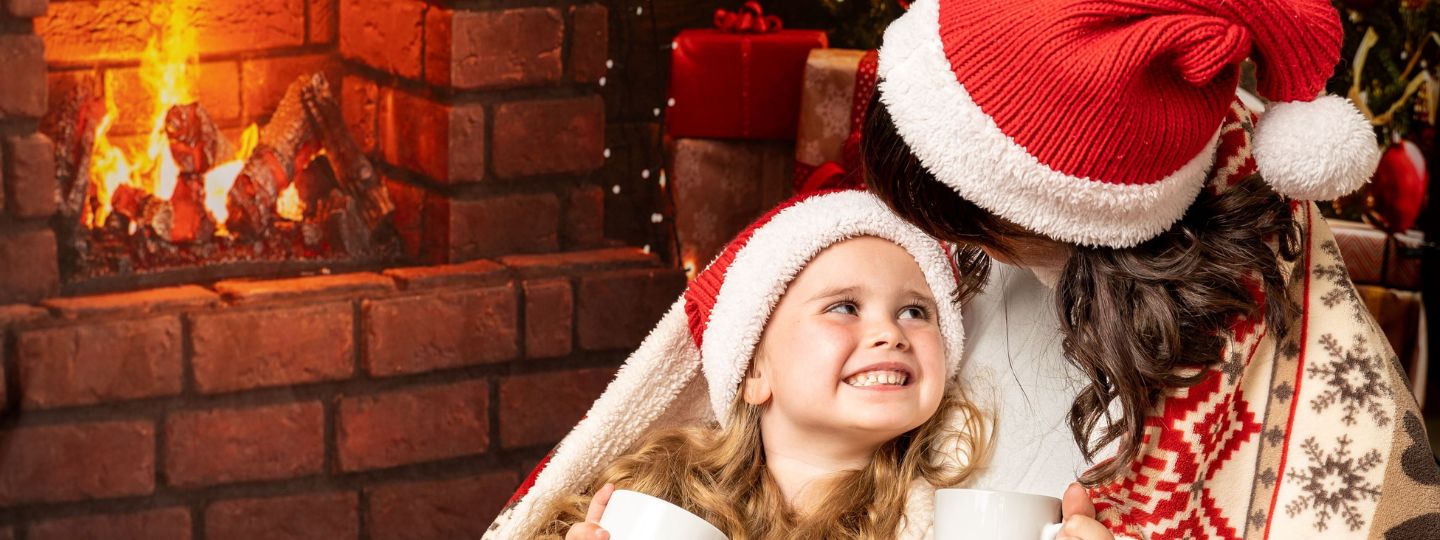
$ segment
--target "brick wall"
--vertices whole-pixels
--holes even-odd
[[[634,248],[612,248],[350,274],[263,281],[231,281],[89,297],[50,298],[35,305],[0,306],[0,329],[4,330],[5,419],[0,434],[0,538],[477,538],[521,478],[590,406],[629,349],[633,348],[684,287],[683,273]]]
[[[0,81],[0,248],[0,304],[21,300],[32,300],[55,293],[60,283],[54,232],[49,229],[48,218],[56,211],[58,200],[51,142],[36,130],[37,119],[44,115],[48,103],[42,40],[33,30],[32,19],[44,13],[48,4],[43,0],[0,0],[0,66],[4,66]]]
[[[590,177],[604,162],[606,114],[598,83],[604,73],[608,40],[607,8],[599,3],[545,2],[525,7],[445,7],[416,0],[389,1],[338,0],[338,52],[349,71],[341,85],[347,123],[379,161],[400,207],[397,217],[412,257],[435,262],[453,262],[506,254],[551,252],[602,246],[603,199],[598,182]]]
[[[637,24],[616,25],[621,3],[604,0],[538,0],[521,3],[399,0],[296,0],[170,3],[188,11],[199,36],[200,101],[232,139],[250,122],[265,122],[288,83],[302,73],[323,69],[339,89],[345,120],[384,178],[397,207],[394,219],[412,262],[400,268],[289,279],[209,282],[97,296],[67,296],[56,254],[53,144],[35,131],[49,95],[72,84],[109,87],[121,108],[117,133],[141,133],[137,73],[151,2],[125,0],[0,0],[0,197],[0,538],[476,538],[523,476],[577,420],[685,284],[682,271],[605,233],[618,217],[606,209],[620,199],[627,220],[650,225],[651,202],[640,196],[636,148],[613,148],[632,171],[606,160],[609,133],[657,129],[651,107],[663,103],[663,56],[644,52],[646,63],[621,82],[612,65],[612,27],[634,35],[650,32]],[[716,2],[666,2],[664,28],[705,24]],[[674,30],[663,29],[644,48],[667,42]]]

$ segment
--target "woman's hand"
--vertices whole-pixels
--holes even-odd
[[[565,536],[565,540],[609,540],[610,534],[599,526],[599,521],[615,489],[613,484],[607,483],[593,496],[588,509],[585,521],[572,526]]]
[[[1062,500],[1062,507],[1063,525],[1057,535],[1056,540],[1115,540],[1113,534],[1095,518],[1096,511],[1087,491],[1079,483],[1072,483],[1066,491]]]

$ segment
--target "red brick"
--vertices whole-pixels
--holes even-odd
[[[5,0],[5,10],[10,16],[20,18],[33,18],[43,16],[48,8],[48,0]]]
[[[573,293],[568,279],[557,278],[553,279],[529,280],[524,282],[525,304],[525,326],[526,356],[532,358],[550,358],[568,355],[572,349],[573,319]]]
[[[421,78],[423,33],[423,18],[426,7],[425,3],[418,0],[395,0],[383,2],[373,2],[369,0],[340,0],[339,11],[339,50],[343,56],[359,61],[375,68],[407,78],[416,79]]]
[[[511,286],[483,289],[439,292],[421,296],[363,302],[366,370],[373,376],[391,376],[508,360],[518,356],[516,294]]]
[[[570,75],[573,80],[583,82],[595,82],[605,75],[608,69],[605,63],[609,60],[608,37],[609,33],[608,10],[604,4],[589,4],[570,7],[571,20],[571,35],[569,49]]]
[[[444,261],[461,261],[507,254],[546,252],[558,249],[559,201],[553,193],[500,195],[482,199],[447,199],[436,196],[427,201],[424,245],[429,260]]]
[[[570,191],[567,195],[564,224],[562,228],[562,238],[567,249],[595,248],[604,243],[604,192],[599,186],[588,185],[579,187]]]
[[[242,310],[195,314],[190,317],[193,376],[198,389],[205,393],[221,392],[268,386],[289,385],[347,378],[353,373],[354,359],[353,328],[353,307],[348,301],[311,306],[298,306],[266,310]]]
[[[367,487],[368,516],[367,523],[371,538],[375,540],[440,540],[481,537],[518,483],[514,472],[498,472],[467,478]]]
[[[312,54],[312,55],[269,57],[243,61],[241,65],[241,75],[244,82],[242,93],[243,106],[245,118],[252,120],[272,114],[287,90],[298,78],[318,72],[324,73],[332,85],[332,92],[339,91],[333,85],[341,81],[340,66],[330,54]]]
[[[336,32],[336,23],[339,17],[337,4],[337,0],[308,0],[308,27],[309,31],[308,42],[315,44],[329,44],[335,42]]]
[[[241,85],[239,77],[239,65],[234,61],[202,63],[198,65],[194,91],[198,100],[204,107],[208,115],[217,123],[228,123],[238,120],[241,116],[240,92],[250,84]],[[238,147],[240,141],[232,138],[231,142]]]
[[[0,233],[0,303],[20,301],[32,301],[52,294],[58,289],[59,275],[55,236],[51,230],[43,230],[9,233]]]
[[[670,306],[678,299],[686,284],[683,270],[666,268],[625,270],[582,276],[579,281],[577,319],[579,346],[585,350],[631,349],[640,343]]]
[[[386,161],[423,174],[443,183],[479,182],[485,178],[485,112],[483,104],[446,105],[404,91],[382,91],[379,124],[380,143],[383,156]]]
[[[0,66],[5,66],[6,76],[0,79],[0,118],[24,117],[39,118],[45,114],[47,102],[47,82],[43,43],[39,36],[29,35],[0,35]]]
[[[132,513],[92,515],[38,522],[30,526],[27,538],[31,540],[105,540],[190,539],[192,526],[189,508],[171,507]]]
[[[574,98],[512,102],[499,105],[495,112],[492,155],[494,170],[501,177],[510,177],[541,174],[585,172],[599,168],[603,162],[605,112],[603,100],[598,95]]]
[[[378,124],[379,88],[373,80],[358,76],[346,76],[342,79],[341,92],[341,102],[342,114],[352,136],[366,154],[373,154],[378,147]]]
[[[182,388],[182,349],[180,321],[175,316],[148,319],[108,321],[82,325],[22,331],[18,337],[18,364],[20,385],[24,389],[22,400],[26,407],[46,408],[89,404],[178,394]]]
[[[65,64],[85,65],[106,61],[138,59],[152,31],[151,3],[128,0],[93,0],[86,2],[56,2],[50,6],[49,15],[36,20],[36,31],[47,41],[46,59]],[[304,0],[277,0],[269,2],[192,2],[183,14],[189,27],[195,30],[197,52],[203,56],[297,46],[304,43],[305,31]]]
[[[4,448],[4,459],[0,461],[0,505],[40,502],[59,502],[150,494],[154,488],[155,432],[151,422],[101,422],[94,423],[18,428],[0,433],[0,442]]]
[[[25,325],[36,321],[43,320],[49,317],[49,312],[40,308],[23,304],[12,304],[0,306],[0,331],[12,327]]]
[[[530,278],[568,276],[583,272],[640,267],[652,267],[659,264],[659,260],[654,254],[646,253],[638,248],[620,247],[595,250],[537,255],[516,255],[499,258],[499,262],[511,268],[519,277]]]
[[[506,9],[491,11],[454,11],[446,9],[432,9],[426,15],[426,35],[425,68],[427,81],[438,86],[465,89],[518,86],[541,84],[558,80],[563,71],[561,49],[564,39],[564,23],[559,9],[538,7]]]
[[[483,453],[489,443],[489,395],[487,383],[482,380],[364,396],[346,397],[341,400],[337,425],[340,469],[350,471],[380,468]]]
[[[509,271],[503,266],[493,261],[483,259],[457,264],[389,269],[384,271],[385,275],[391,277],[406,290],[415,290],[442,287],[452,287],[499,284],[509,281]]]
[[[117,109],[117,114],[111,134],[147,134],[153,126],[155,96],[151,88],[144,83],[138,68],[112,68],[104,71],[105,85],[113,94]],[[202,63],[197,68],[192,92],[215,122],[232,122],[240,118],[241,112],[239,67],[235,62]]]
[[[308,402],[255,408],[181,412],[170,415],[165,424],[166,452],[165,474],[168,484],[178,486],[210,485],[234,482],[289,478],[322,472],[324,460],[324,410],[318,402]]]
[[[500,382],[500,436],[502,445],[506,448],[528,447],[538,445],[549,446],[559,441],[582,417],[614,377],[615,369],[583,369],[579,370],[507,377]]]
[[[303,298],[369,295],[387,293],[395,288],[391,280],[378,274],[358,272],[344,274],[268,280],[228,280],[217,282],[213,287],[228,300],[249,302],[287,300]]]
[[[255,499],[223,500],[211,504],[205,511],[205,528],[204,537],[208,540],[249,540],[259,538],[270,540],[328,540],[359,537],[358,496],[351,491]]]
[[[395,210],[391,215],[391,222],[400,238],[405,255],[412,259],[419,259],[423,237],[423,216],[426,193],[426,189],[407,182],[400,181],[384,173],[380,173]],[[386,276],[395,277],[387,271]]]
[[[36,218],[47,217],[55,213],[58,207],[59,197],[55,174],[54,148],[49,138],[40,132],[24,136],[9,137],[4,140],[5,154],[4,166],[6,179],[5,196],[11,214],[20,218]]]
[[[141,291],[77,297],[62,297],[46,299],[40,304],[58,312],[61,316],[71,319],[94,316],[123,314],[131,316],[178,309],[210,306],[219,302],[219,295],[202,287],[194,285],[149,289]]]

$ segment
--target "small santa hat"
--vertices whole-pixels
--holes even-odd
[[[558,497],[587,490],[601,471],[649,433],[662,428],[725,421],[773,308],[797,274],[825,248],[851,238],[871,236],[893,241],[916,259],[939,305],[938,322],[946,346],[947,380],[953,383],[964,345],[959,307],[956,303],[957,271],[945,246],[895,215],[874,195],[854,189],[803,194],[778,206],[742,231],[692,283],[622,367],[588,413],[518,489],[510,504],[491,527],[485,538],[530,538],[542,524],[543,514]]]
[[[1254,130],[1254,154],[1260,173],[1277,192],[1296,199],[1328,199],[1353,191],[1370,177],[1380,156],[1370,124],[1348,99],[1320,94],[1339,57],[1342,33],[1336,10],[1325,0],[919,0],[887,29],[879,55],[880,96],[900,135],[927,170],[964,197],[995,214],[1057,240],[1083,245],[1130,247],[1162,233],[1182,217],[1211,172],[1222,122],[1236,93],[1241,60],[1255,59],[1259,93],[1272,102]]]

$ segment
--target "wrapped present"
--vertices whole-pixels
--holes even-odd
[[[860,134],[866,108],[875,91],[877,59],[876,51],[834,49],[812,50],[805,67],[805,80],[801,94],[800,115],[796,144],[796,168],[793,183],[797,192],[806,192],[832,188],[856,186],[864,182],[859,153]]]
[[[762,15],[758,2],[747,2],[741,12],[716,11],[716,28],[684,30],[674,40],[669,94],[674,101],[667,114],[667,131],[674,137],[793,140],[795,136],[802,78],[807,55],[813,49],[827,47],[825,32],[816,30],[784,30],[778,18]]]
[[[1410,380],[1417,399],[1423,399],[1425,393],[1424,385],[1428,377],[1425,309],[1421,293],[1362,284],[1357,286],[1357,291],[1385,335]]]
[[[1346,263],[1352,280],[1358,284],[1376,284],[1399,289],[1418,290],[1421,284],[1420,253],[1424,245],[1423,234],[1417,231],[1391,237],[1384,232],[1362,223],[1339,220],[1334,220],[1330,223],[1343,259]]]
[[[675,223],[682,263],[690,274],[706,265],[726,242],[753,220],[788,196],[793,150],[789,143],[776,141],[744,141],[701,139],[674,139],[669,148],[669,182],[675,202]]]

